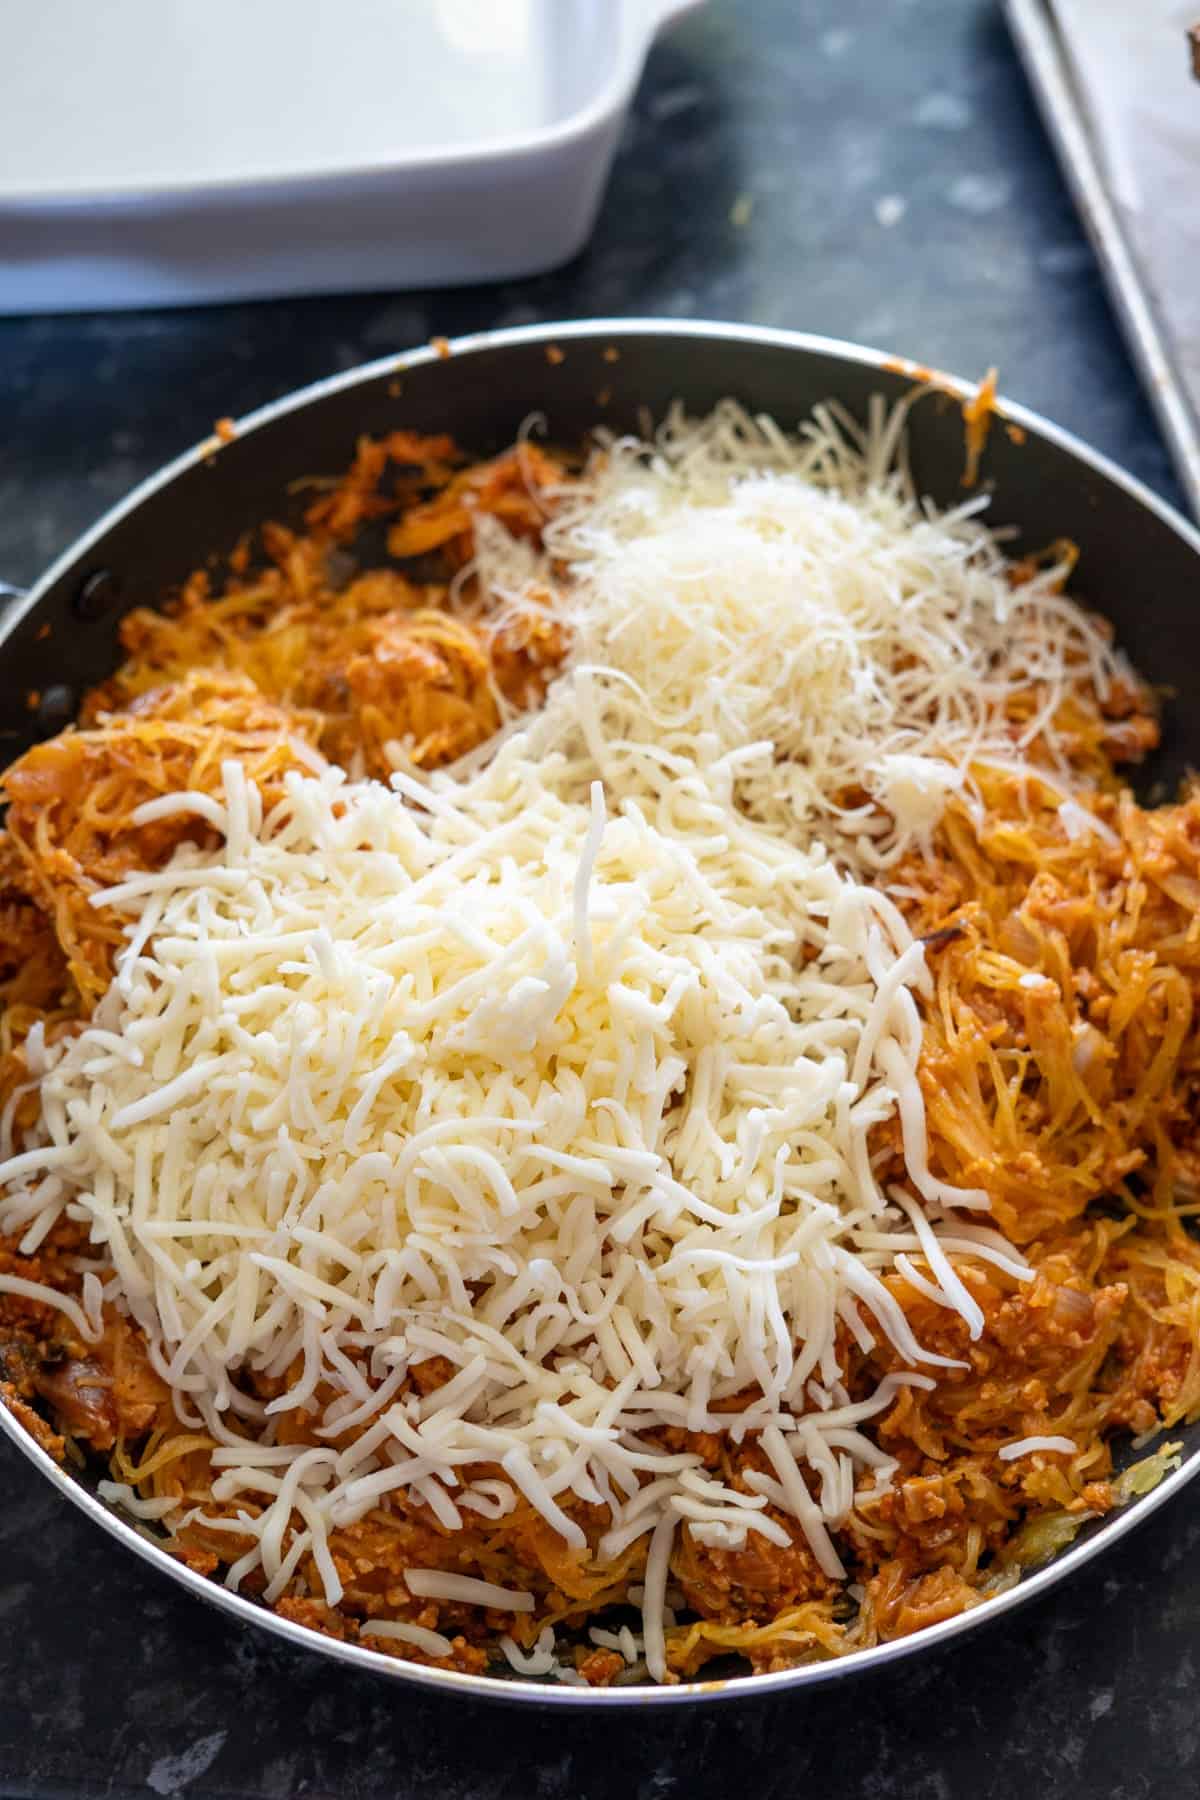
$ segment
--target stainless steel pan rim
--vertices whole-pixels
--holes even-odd
[[[0,1429],[57,1491],[124,1546],[196,1597],[299,1648],[319,1652],[357,1669],[446,1695],[558,1708],[664,1707],[704,1701],[760,1698],[882,1668],[953,1641],[1044,1593],[1134,1529],[1200,1473],[1200,1451],[1191,1455],[1153,1490],[1107,1520],[1102,1531],[1074,1545],[995,1599],[913,1636],[839,1658],[772,1673],[654,1686],[595,1689],[430,1669],[324,1637],[279,1616],[176,1561],[58,1466],[1,1405]],[[852,364],[919,377],[925,371],[883,352],[812,334],[715,322],[650,319],[591,319],[473,334],[449,342],[449,362],[482,351],[529,344],[564,345],[575,339],[686,338],[698,343],[736,342],[833,357]],[[1144,485],[1070,433],[1024,407],[1002,400],[998,405],[1006,423],[1035,432],[1122,489],[1176,533],[1200,557],[1200,532]],[[141,484],[64,553],[7,616],[0,630],[0,645],[55,581],[112,528],[186,470],[220,452],[219,440],[208,438]],[[237,423],[238,437],[331,395],[447,356],[446,345],[393,355],[312,385],[253,412]],[[970,383],[938,374],[939,383],[964,399],[972,392]]]
[[[594,1689],[424,1667],[326,1637],[282,1617],[181,1564],[123,1520],[55,1463],[4,1407],[0,1405],[0,1428],[57,1490],[120,1543],[196,1597],[244,1623],[267,1630],[296,1648],[324,1654],[352,1667],[447,1695],[542,1706],[601,1708],[681,1705],[699,1701],[754,1699],[888,1667],[921,1652],[943,1646],[1048,1591],[1134,1529],[1200,1473],[1200,1455],[1194,1455],[1150,1493],[1109,1518],[1102,1533],[1070,1548],[1005,1592],[971,1610],[908,1637],[833,1659],[782,1671],[717,1680],[696,1680],[673,1685]]]

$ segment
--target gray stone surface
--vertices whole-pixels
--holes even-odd
[[[637,313],[744,319],[861,339],[970,376],[998,363],[1004,390],[1072,428],[1175,500],[1177,491],[999,17],[987,0],[713,0],[655,50],[622,146],[597,233],[587,252],[561,273],[498,288],[301,301],[190,312],[0,321],[0,577],[27,581],[108,503],[210,426],[311,379],[440,333],[548,318]],[[48,1492],[6,1444],[0,1444],[0,1795],[71,1800],[156,1796],[434,1800],[662,1800],[746,1790],[763,1800],[813,1793],[905,1800],[1094,1794],[1121,1800],[1198,1792],[1197,1643],[1200,1636],[1200,1518],[1186,1495],[1063,1591],[959,1647],[795,1700],[600,1721],[447,1704],[352,1675],[244,1632],[133,1563]]]

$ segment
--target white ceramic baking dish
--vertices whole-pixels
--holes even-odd
[[[162,305],[284,294],[427,286],[515,277],[547,269],[575,254],[591,231],[624,116],[651,43],[661,26],[700,0],[341,0],[124,0],[104,8],[88,0],[27,9],[5,69],[4,153],[0,160],[0,310],[7,313]]]

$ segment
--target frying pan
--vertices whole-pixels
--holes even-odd
[[[207,560],[227,555],[242,534],[268,517],[288,519],[304,507],[303,477],[340,472],[350,464],[357,437],[401,427],[450,433],[473,455],[489,455],[510,443],[531,413],[541,413],[553,441],[578,443],[595,425],[641,431],[677,397],[701,413],[728,395],[791,426],[831,396],[861,419],[873,394],[899,400],[922,372],[897,359],[834,340],[738,326],[650,321],[597,321],[496,332],[389,358],[316,385],[241,420],[230,442],[209,438],[137,489],[64,554],[0,624],[5,679],[0,698],[4,761],[68,722],[84,690],[109,675],[118,661],[117,625],[129,607],[155,600]],[[1002,403],[988,438],[980,478],[993,493],[990,522],[1012,527],[1015,554],[1067,536],[1080,547],[1074,590],[1112,621],[1135,666],[1174,692],[1162,748],[1145,780],[1172,788],[1200,755],[1200,629],[1200,534],[1152,493],[1068,434],[1027,410]],[[182,1566],[95,1497],[94,1477],[67,1475],[0,1406],[0,1429],[58,1490],[130,1550],[192,1593],[291,1642],[398,1681],[458,1694],[568,1707],[657,1706],[768,1693],[836,1679],[931,1649],[1010,1612],[1089,1562],[1200,1472],[1200,1425],[1172,1433],[1183,1442],[1183,1465],[1147,1496],[1087,1526],[1068,1550],[1003,1595],[921,1634],[833,1661],[757,1676],[596,1690],[423,1668],[315,1635]],[[912,408],[907,436],[917,489],[944,506],[963,498],[965,384],[938,378],[940,388]]]

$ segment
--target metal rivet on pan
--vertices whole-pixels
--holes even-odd
[[[62,684],[54,684],[43,691],[35,710],[36,728],[45,736],[62,730],[73,718],[75,711],[75,697],[72,688]]]
[[[96,621],[109,612],[120,596],[120,583],[110,570],[101,569],[93,572],[84,579],[76,595],[75,610],[78,616],[86,621]]]

